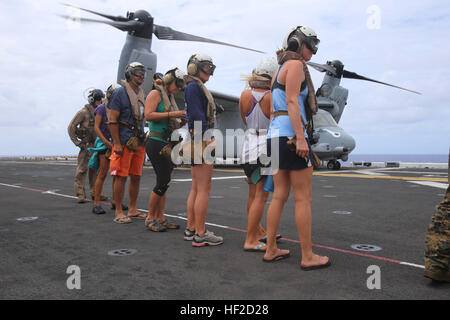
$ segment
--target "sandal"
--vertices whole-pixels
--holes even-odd
[[[171,229],[172,230],[179,229],[180,227],[180,225],[175,224],[171,223],[166,220],[164,220],[160,223],[167,229]]]
[[[257,241],[261,242],[266,243],[267,241],[267,235],[262,238]],[[279,240],[283,237],[279,234],[277,234],[276,236],[276,240],[278,243],[278,239]]]
[[[112,221],[119,224],[127,224],[132,222],[130,218],[126,216],[123,216],[125,217],[116,218]]]
[[[141,219],[146,219],[147,217],[147,215],[143,213],[139,213],[136,215],[132,215],[128,214],[128,217],[132,218]]]
[[[154,220],[149,223],[147,222],[150,220],[146,220],[147,228],[154,232],[165,232],[167,229],[162,223],[157,221],[158,220]]]

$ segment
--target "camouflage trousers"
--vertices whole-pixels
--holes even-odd
[[[447,190],[444,200],[436,207],[436,211],[432,218],[426,235],[425,258],[425,276],[436,280],[440,280],[450,282],[450,271],[449,267],[450,259],[450,196],[449,187]]]
[[[96,172],[93,170],[88,168],[88,163],[91,155],[87,152],[86,148],[82,148],[84,149],[80,149],[75,177],[74,184],[75,193],[77,197],[81,196],[86,197],[84,185],[85,187],[86,176],[88,173],[89,180],[89,184],[90,196],[93,197],[94,195],[94,191],[96,176]]]

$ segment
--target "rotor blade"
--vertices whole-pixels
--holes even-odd
[[[336,76],[337,74],[335,69],[331,66],[327,64],[319,64],[311,62],[307,62],[307,64],[315,69],[320,72],[326,72],[326,71],[331,73]]]
[[[264,52],[257,50],[249,48],[239,46],[227,43],[214,40],[193,35],[177,31],[169,27],[157,25],[155,23],[154,28],[154,33],[158,39],[163,40],[170,40],[191,41],[204,42],[217,44],[229,46],[246,50],[248,50],[260,53],[264,53]]]
[[[397,88],[403,90],[407,91],[421,95],[421,94],[422,93],[411,90],[397,86],[383,82],[371,79],[346,70],[344,70],[343,73],[343,77],[346,78],[353,79],[364,80],[373,82],[389,86]]]
[[[104,17],[105,18],[115,21],[124,22],[129,21],[129,19],[121,16],[113,16],[105,14],[82,8],[68,4],[62,3],[61,4],[65,6],[70,7],[81,10],[87,12]]]
[[[91,23],[98,23],[107,24],[112,26],[120,30],[125,31],[133,31],[137,30],[143,26],[144,26],[144,23],[138,21],[132,20],[125,22],[114,22],[99,20],[93,19],[81,18],[64,15],[57,15],[59,16],[66,19],[74,21],[84,22]]]

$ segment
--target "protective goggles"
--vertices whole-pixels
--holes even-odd
[[[309,49],[315,54],[317,53],[320,41],[317,37],[307,36],[306,36],[300,31],[301,32],[297,31],[295,33],[302,41],[307,47]]]
[[[204,62],[199,62],[198,65],[200,70],[204,72],[204,73],[209,75],[213,75],[214,71],[216,67],[215,65],[208,61]]]
[[[145,70],[139,69],[134,69],[136,70],[131,70],[131,74],[136,77],[143,78],[145,78]]]

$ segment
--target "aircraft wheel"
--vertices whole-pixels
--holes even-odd
[[[334,165],[334,169],[333,167],[334,170],[339,170],[341,167],[341,165],[339,161],[336,161]]]
[[[327,167],[329,170],[334,170],[335,166],[335,162],[337,161],[334,160],[330,160],[329,162],[328,160]]]

